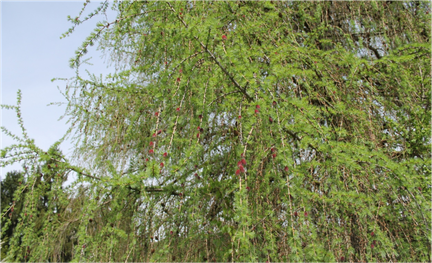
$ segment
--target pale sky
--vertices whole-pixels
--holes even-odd
[[[1,66],[1,104],[16,105],[16,95],[19,88],[22,92],[22,115],[29,137],[34,139],[37,146],[45,150],[64,135],[67,129],[66,120],[57,121],[64,112],[66,106],[46,106],[52,102],[64,102],[65,100],[56,87],[63,89],[66,83],[62,81],[50,82],[54,78],[70,78],[74,76],[74,70],[69,67],[69,59],[73,57],[75,51],[93,30],[97,22],[105,20],[105,17],[98,16],[78,26],[72,34],[68,37],[60,39],[61,35],[73,25],[67,20],[67,16],[76,17],[82,9],[84,1],[22,1],[0,1],[1,13]],[[96,50],[97,44],[88,49],[87,57],[94,57],[91,61],[94,65],[85,67],[92,73],[105,75],[113,71],[105,65],[100,52]],[[10,110],[1,110],[1,124],[18,136],[22,137],[15,112]],[[0,175],[2,179],[10,170],[22,170],[20,163],[1,169]],[[9,137],[1,134],[1,148],[7,147],[15,142]],[[84,16],[94,10],[101,3],[92,1],[86,8]],[[71,144],[67,142],[61,145],[61,149],[66,156],[70,153]],[[107,20],[114,19],[115,14],[111,11]]]

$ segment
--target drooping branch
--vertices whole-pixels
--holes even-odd
[[[210,55],[211,59],[215,62],[224,73],[231,81],[239,91],[243,93],[250,102],[252,102],[253,98],[247,93],[246,89],[247,85],[245,88],[241,87],[241,86],[228,71],[217,59],[215,55],[208,49],[208,47],[201,42],[198,37],[194,37],[200,44],[202,48],[204,48],[206,52]],[[179,16],[178,17],[178,18],[187,29],[189,27],[188,26],[183,19]],[[169,2],[166,3],[171,7],[171,8],[174,13],[176,11],[175,10]]]

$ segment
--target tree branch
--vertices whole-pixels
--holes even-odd
[[[248,95],[246,91],[246,88],[241,87],[241,86],[226,69],[226,68],[222,66],[220,62],[216,59],[215,55],[208,49],[206,45],[205,45],[200,41],[198,37],[194,37],[206,51],[210,56],[212,59],[229,78],[234,85],[245,95],[248,100],[249,101],[253,101],[253,98]],[[180,16],[178,14],[178,18],[187,29],[188,27],[188,26]],[[167,2],[167,3],[175,14],[175,10],[169,2]]]

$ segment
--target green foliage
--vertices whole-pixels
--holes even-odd
[[[23,174],[17,171],[13,171],[7,173],[5,178],[1,182],[1,199],[2,221],[3,230],[1,239],[4,243],[2,244],[1,255],[1,259],[5,258],[9,247],[9,241],[13,235],[14,230],[18,223],[19,219],[18,219],[23,207],[23,202],[15,202],[14,197],[15,192],[19,186],[25,182]]]
[[[22,218],[22,225],[15,230],[24,234],[14,236],[8,255],[16,261],[28,260],[95,261],[346,261],[429,261],[431,257],[430,227],[431,223],[430,145],[431,93],[430,4],[426,2],[286,2],[239,1],[191,2],[115,1],[111,6],[119,13],[115,21],[99,23],[71,60],[71,66],[76,68],[77,76],[69,81],[64,93],[69,103],[65,114],[71,125],[67,135],[73,135],[76,144],[75,155],[82,165],[74,166],[53,148],[46,153],[36,147],[23,130],[24,139],[14,136],[20,144],[2,150],[2,166],[17,161],[15,155],[31,162],[26,188],[35,185],[22,199],[35,219]],[[86,79],[79,72],[88,46],[98,42],[118,70],[105,78],[91,75]],[[74,171],[79,175],[69,189],[63,189],[56,174],[67,174]],[[89,18],[109,7],[105,1]],[[71,31],[82,21],[74,19]],[[4,108],[19,110],[19,105]]]
[[[6,257],[7,252],[7,248],[5,244],[6,242],[7,244],[7,238],[3,239],[5,240],[0,240],[0,260],[1,260],[0,262],[2,263],[6,262],[4,260]]]

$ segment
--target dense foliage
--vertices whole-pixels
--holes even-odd
[[[14,201],[14,194],[17,189],[21,184],[25,183],[24,180],[23,174],[17,171],[11,171],[6,174],[5,178],[2,178],[1,185],[1,208],[8,208],[2,215],[1,223],[3,228],[8,224],[7,230],[3,231],[1,239],[3,243],[1,253],[1,258],[5,258],[9,239],[13,236],[13,232],[16,227],[18,223],[18,219],[21,213],[23,207],[22,202],[18,202],[18,203]]]
[[[26,175],[26,194],[15,194],[15,200],[25,200],[20,222],[10,243],[8,256],[11,261],[261,261],[431,261],[431,168],[431,91],[430,4],[426,2],[339,2],[187,1],[177,2],[117,1],[111,4],[105,2],[87,17],[69,18],[74,25],[64,36],[72,33],[74,27],[104,12],[110,5],[119,13],[115,21],[102,21],[77,51],[77,56],[69,61],[78,74],[68,81],[64,94],[68,101],[69,134],[76,141],[75,156],[81,165],[74,166],[60,154],[55,145],[47,153],[36,147],[23,128],[23,136],[19,144],[2,150],[2,166],[24,158],[29,169]],[[89,48],[96,43],[109,56],[118,71],[104,78],[91,75],[84,77],[79,69]],[[61,186],[72,171],[78,172],[78,179],[66,190]],[[21,123],[19,106],[4,106],[16,110]]]

